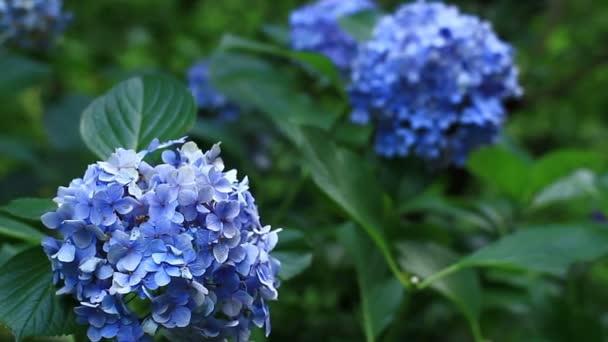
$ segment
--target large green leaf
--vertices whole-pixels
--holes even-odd
[[[336,108],[325,108],[314,102],[311,97],[295,90],[291,79],[279,73],[268,63],[250,56],[234,54],[223,54],[212,56],[209,66],[211,81],[217,89],[238,103],[254,107],[270,117],[286,135],[293,139],[297,139],[297,129],[291,124],[311,126],[327,129],[333,126],[340,113]]]
[[[39,221],[42,214],[56,209],[57,205],[52,200],[44,198],[19,198],[11,201],[6,205],[0,208],[3,211],[20,218]]]
[[[0,234],[5,236],[33,243],[39,243],[40,241],[45,235],[31,226],[4,216],[0,215]]]
[[[520,158],[510,151],[499,145],[481,148],[469,156],[467,163],[467,167],[471,172],[484,181],[494,186],[499,190],[506,193],[515,198],[520,198],[529,176],[530,168],[526,161]]]
[[[162,75],[146,75],[132,78],[119,84],[89,105],[82,115],[80,129],[82,137],[88,147],[101,158],[106,158],[118,147],[133,149],[144,149],[155,138],[166,140],[177,138],[185,134],[194,124],[196,109],[193,97],[186,87],[176,80]]]
[[[363,326],[367,342],[374,342],[391,322],[404,297],[404,289],[396,278],[392,276],[381,253],[374,247],[373,243],[352,224],[347,224],[338,232],[341,243],[345,247],[355,266],[359,285]]]
[[[305,157],[307,167],[309,168],[314,181],[321,190],[347,213],[349,217],[363,228],[382,253],[391,269],[404,286],[409,286],[409,281],[397,265],[383,231],[384,221],[383,211],[384,195],[380,186],[375,177],[370,164],[351,151],[335,145],[325,133],[311,128],[302,128],[298,144]]]
[[[431,287],[441,287],[446,281],[470,272],[472,267],[486,267],[513,270],[523,270],[540,272],[560,276],[564,274],[572,263],[577,262],[591,261],[608,254],[608,232],[605,227],[589,224],[573,224],[569,225],[556,225],[524,228],[511,235],[505,237],[452,264],[434,265],[433,272],[427,272],[427,277],[420,283],[420,288]],[[420,258],[421,263],[430,261],[427,257],[423,257],[420,251],[409,251],[416,258]],[[409,262],[405,266],[415,271],[415,267]],[[404,253],[409,249],[403,248]]]
[[[586,168],[593,171],[600,171],[606,164],[604,156],[596,152],[587,150],[581,150],[567,149],[553,152],[547,155],[535,162],[530,175],[530,179],[526,187],[526,193],[529,198],[550,184],[570,174],[579,169]]]
[[[604,227],[591,224],[573,224],[569,225],[556,225],[524,228],[511,235],[507,236],[463,259],[451,267],[457,270],[472,267],[497,267],[513,269],[531,270],[559,275],[564,274],[571,263],[583,261],[591,261],[604,255],[608,254],[608,230]]]
[[[37,246],[16,255],[0,268],[0,318],[0,322],[8,327],[18,340],[30,336],[50,336],[70,334],[75,331],[75,317],[67,299],[55,295],[56,290],[52,282],[51,265],[41,248]]]
[[[596,177],[594,173],[586,169],[582,169],[576,171],[570,175],[559,179],[556,182],[549,185],[543,189],[535,196],[532,205],[537,208],[546,206],[554,203],[577,199],[578,198],[599,196],[599,192],[596,185]]]
[[[479,324],[479,319],[481,304],[481,298],[482,294],[477,275],[471,270],[466,270],[459,273],[450,275],[429,283],[430,286],[454,303],[467,319],[471,327],[474,338],[478,341],[482,340]],[[399,256],[399,262],[402,267],[414,273],[423,280],[433,276],[452,263],[457,260],[457,256],[452,252],[441,246],[431,243],[402,242],[398,244]]]
[[[47,77],[50,73],[50,68],[46,65],[36,61],[23,57],[0,52],[0,70],[2,70],[2,75],[0,78],[0,97],[7,98],[26,88],[34,85]]]

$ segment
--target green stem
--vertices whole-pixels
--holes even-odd
[[[434,282],[442,278],[458,271],[460,268],[458,264],[453,264],[449,266],[436,273],[425,279],[418,285],[418,289],[420,290],[424,289],[430,285]]]

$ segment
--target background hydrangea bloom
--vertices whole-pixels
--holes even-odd
[[[105,338],[115,338],[119,341],[145,340],[160,327],[172,330],[172,334],[189,339],[215,338],[219,339],[232,338],[236,341],[247,341],[253,326],[264,327],[270,333],[269,312],[266,301],[277,299],[279,262],[269,254],[278,241],[277,232],[261,225],[254,199],[249,191],[247,177],[238,182],[236,170],[225,171],[218,144],[204,153],[192,142],[185,143],[177,151],[167,150],[162,153],[163,163],[153,166],[143,160],[148,152],[177,143],[184,143],[183,139],[165,144],[153,143],[148,150],[141,152],[119,149],[106,161],[90,165],[83,178],[73,180],[68,187],[60,187],[55,200],[59,209],[41,216],[46,227],[60,232],[61,239],[46,237],[42,246],[52,262],[55,283],[62,284],[57,294],[72,294],[80,303],[76,310],[79,322],[88,324],[88,336],[93,342]],[[151,304],[145,316],[129,304],[136,297]]]
[[[337,67],[343,71],[349,70],[357,49],[357,42],[348,34],[342,30],[338,22],[339,18],[375,8],[375,4],[369,0],[321,0],[315,3],[304,6],[290,13],[291,41],[292,47],[296,50],[300,50],[318,52],[330,58]]]
[[[199,109],[220,114],[220,118],[228,120],[235,119],[239,113],[238,107],[234,104],[229,102],[225,96],[214,89],[209,80],[209,76],[208,63],[205,61],[199,61],[190,67],[187,76],[188,84]]]
[[[473,16],[459,13],[457,8],[439,3],[418,2],[401,6],[395,14],[384,17],[376,26],[371,40],[363,45],[353,65],[352,82],[349,91],[353,107],[352,120],[357,123],[368,124],[372,120],[376,126],[375,148],[378,154],[388,157],[404,156],[413,154],[426,159],[462,164],[470,150],[493,141],[500,130],[505,114],[502,102],[505,98],[522,94],[517,79],[518,70],[514,65],[512,48],[497,37],[489,24]]]
[[[67,14],[62,11],[62,0],[0,0],[0,43],[6,40],[25,48],[44,48],[51,44],[54,37],[62,32],[71,18],[71,14]]]

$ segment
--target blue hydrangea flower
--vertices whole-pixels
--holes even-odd
[[[187,81],[190,89],[195,99],[197,106],[201,110],[219,114],[219,118],[226,120],[234,120],[238,115],[240,111],[238,107],[232,103],[222,94],[217,91],[210,83],[209,77],[208,62],[201,60],[190,67],[187,74]]]
[[[270,332],[268,301],[277,299],[279,262],[269,254],[278,240],[277,231],[261,225],[258,212],[246,178],[239,182],[236,170],[225,170],[218,144],[205,153],[194,144],[181,139],[164,144],[154,143],[143,152],[119,149],[107,160],[89,166],[83,178],[73,180],[68,187],[60,187],[54,200],[58,205],[57,210],[43,215],[41,219],[45,226],[57,232],[60,238],[47,237],[41,243],[52,264],[55,283],[61,285],[57,294],[71,294],[81,304],[75,309],[79,322],[88,325],[88,338],[94,342],[106,338],[121,341],[147,341],[159,329],[165,329],[184,340],[216,339],[221,340],[247,341],[252,327],[265,327],[266,333]],[[144,160],[148,152],[182,143],[178,150],[162,152],[163,163],[154,166]],[[149,303],[149,311],[142,313],[129,305],[135,296]]]
[[[481,21],[476,17],[460,13],[456,7],[438,3],[421,2],[401,6],[394,14],[384,17],[376,26],[371,40],[362,46],[353,64],[352,81],[349,91],[353,109],[351,119],[358,124],[375,123],[375,148],[378,154],[388,157],[400,157],[412,154],[428,160],[459,164],[463,164],[469,152],[483,144],[492,143],[499,132],[505,116],[503,102],[507,97],[518,96],[522,93],[517,80],[518,71],[515,65],[512,48],[496,36],[489,23]]]
[[[342,72],[347,72],[350,68],[352,61],[356,54],[358,43],[340,27],[338,19],[347,16],[363,11],[375,9],[376,5],[370,0],[321,0],[312,4],[306,5],[292,12],[290,16],[291,38],[291,44],[293,49],[297,50],[317,52],[327,56]]]
[[[71,19],[71,15],[62,11],[62,0],[0,0],[0,43],[7,41],[24,48],[46,48],[52,43],[55,37],[62,32]]]

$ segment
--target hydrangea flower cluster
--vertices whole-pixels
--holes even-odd
[[[50,45],[54,37],[62,32],[67,24],[71,19],[71,14],[62,12],[62,0],[0,0],[0,43],[7,40],[23,48],[44,48]]]
[[[399,157],[413,154],[428,160],[450,163],[463,164],[470,150],[493,141],[499,132],[505,116],[502,100],[522,93],[517,80],[518,71],[514,64],[513,49],[495,35],[489,23],[481,21],[476,17],[460,13],[456,7],[438,3],[417,2],[401,6],[394,14],[382,18],[374,29],[373,38],[362,46],[353,64],[352,81],[349,92],[353,107],[352,120],[363,125],[373,120],[376,126],[375,148],[378,154],[388,157]]]
[[[209,77],[208,63],[205,61],[199,61],[189,68],[187,76],[188,85],[194,97],[199,109],[211,112],[218,113],[220,118],[226,120],[232,120],[236,118],[240,111],[236,105],[230,102],[224,95],[220,93],[210,84]]]
[[[277,299],[279,262],[269,254],[278,241],[277,231],[262,225],[246,177],[239,183],[236,170],[225,171],[218,144],[204,154],[194,142],[186,142],[177,151],[165,150],[162,154],[163,163],[153,166],[143,160],[147,153],[185,141],[182,139],[163,144],[156,141],[145,151],[139,152],[119,148],[108,160],[90,165],[83,178],[74,179],[67,187],[60,187],[55,200],[59,208],[42,216],[43,225],[60,233],[61,239],[46,237],[41,244],[52,263],[55,283],[62,285],[57,294],[72,294],[81,304],[75,309],[79,322],[88,324],[88,337],[93,341],[109,338],[125,341],[148,340],[160,327],[185,340],[222,340],[247,341],[252,327],[265,327],[267,335],[270,331],[268,301]]]
[[[339,18],[351,15],[363,11],[375,9],[376,5],[370,0],[321,0],[315,3],[304,6],[292,12],[290,16],[291,38],[292,49],[298,50],[318,52],[328,57],[343,72],[349,71],[353,59],[356,55],[358,44],[353,37],[340,28]]]

